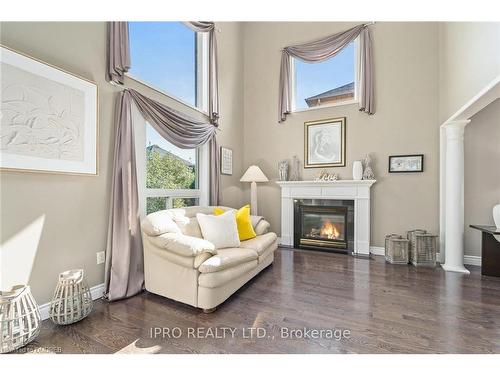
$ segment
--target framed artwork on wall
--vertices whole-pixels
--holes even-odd
[[[305,122],[305,129],[304,140],[305,144],[304,149],[305,154],[304,161],[304,168],[344,167],[346,163],[346,150],[345,146],[346,132],[345,126],[346,124],[346,117]]]
[[[423,172],[424,164],[424,154],[417,154],[415,155],[397,155],[389,156],[389,173],[406,173]]]
[[[228,175],[232,175],[233,173],[233,163],[232,156],[233,152],[232,149],[230,149],[225,147],[221,147],[221,152],[220,150],[221,158],[221,174]]]
[[[98,89],[95,83],[0,45],[1,92],[0,157],[0,169],[20,171],[98,175],[98,153]]]

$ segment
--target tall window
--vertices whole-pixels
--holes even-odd
[[[328,106],[355,102],[356,98],[357,79],[356,75],[357,65],[357,60],[355,52],[356,46],[356,42],[352,42],[337,55],[325,61],[314,63],[309,63],[293,58],[291,60],[293,74],[291,75],[292,79],[293,95],[293,110],[297,111],[324,106]]]
[[[196,33],[180,22],[129,22],[129,31],[131,62],[131,67],[127,75],[164,94],[166,99],[170,98],[201,111],[207,111],[208,95],[208,39],[206,33]],[[182,149],[175,146],[160,136],[149,123],[136,127],[136,135],[138,142],[136,147],[141,176],[142,205],[148,214],[159,210],[204,204],[206,199],[208,186],[205,174],[200,174],[201,167],[206,170],[206,151],[204,147],[197,149]]]
[[[208,63],[208,41],[206,33],[196,33],[180,22],[129,22],[129,31],[131,62],[131,67],[127,75],[171,96],[190,106],[206,112],[207,94],[208,89],[206,83]]]

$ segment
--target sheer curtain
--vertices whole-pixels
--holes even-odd
[[[360,58],[359,71],[359,89],[360,93],[359,98],[359,110],[370,114],[374,114],[374,101],[373,68],[371,38],[370,31],[368,25],[363,24],[354,27],[348,30],[307,43],[285,47],[282,52],[280,74],[279,97],[279,122],[285,122],[287,114],[291,112],[290,69],[290,56],[300,59],[307,62],[316,62],[323,61],[336,55],[353,40],[360,36],[360,43],[359,54]]]

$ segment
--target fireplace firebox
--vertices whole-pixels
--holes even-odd
[[[300,200],[294,200],[294,247],[298,248],[349,253],[353,251],[354,223],[354,200],[305,199]]]

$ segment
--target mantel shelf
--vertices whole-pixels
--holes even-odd
[[[377,180],[337,180],[335,181],[275,181],[277,185],[284,186],[325,186],[346,185],[358,185],[371,187]]]

